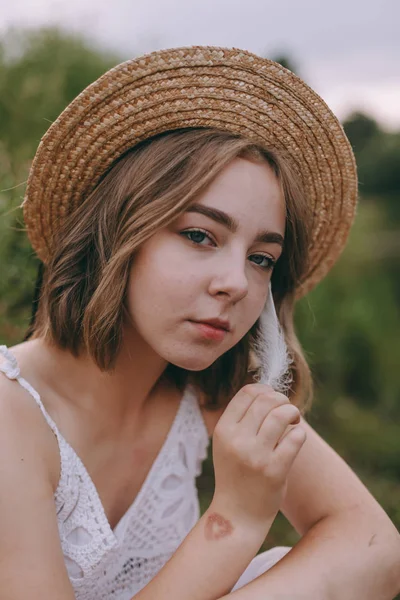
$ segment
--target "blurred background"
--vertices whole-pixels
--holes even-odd
[[[320,94],[340,118],[356,154],[360,183],[360,200],[356,221],[346,250],[327,278],[305,299],[298,304],[296,319],[301,339],[314,374],[316,389],[309,421],[355,471],[400,529],[400,205],[400,38],[398,31],[400,4],[397,0],[382,0],[378,3],[367,0],[338,0],[329,4],[314,0],[272,2],[267,0],[204,0],[200,3],[188,0],[114,0],[111,4],[102,0],[71,0],[67,3],[50,0],[21,0],[1,5],[0,26],[0,342],[10,345],[21,342],[29,321],[34,284],[38,265],[24,234],[20,208],[30,163],[43,133],[65,106],[87,85],[112,66],[126,59],[160,48],[201,44],[240,47],[274,59],[298,74]],[[278,517],[264,547],[292,544],[299,538],[282,516]],[[203,512],[208,505],[213,491],[213,472],[210,456],[198,481]]]

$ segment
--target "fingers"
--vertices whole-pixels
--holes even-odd
[[[228,435],[228,439],[235,431],[235,435],[240,434],[248,443],[252,439],[257,441],[265,451],[273,452],[280,446],[289,431],[300,422],[300,412],[289,400],[285,395],[275,392],[270,386],[262,384],[251,384],[243,387],[230,402],[224,412],[217,426],[217,430]],[[286,461],[295,460],[290,451],[292,438],[289,438],[282,447],[282,452]],[[294,434],[293,438],[300,437],[302,434]]]
[[[227,406],[223,414],[224,421],[231,420],[236,423],[242,420],[247,411],[254,401],[256,397],[267,390],[274,391],[270,387],[263,384],[249,384],[242,387],[236,395],[232,399]]]
[[[305,429],[301,425],[297,425],[293,427],[284,435],[274,451],[274,456],[284,471],[288,473],[306,440],[307,436]]]
[[[249,435],[257,435],[263,423],[270,413],[278,407],[284,406],[286,405],[291,406],[289,399],[282,394],[276,392],[268,386],[268,388],[261,391],[254,399],[243,416],[240,422],[241,428]]]
[[[285,403],[270,410],[267,416],[261,424],[257,433],[257,438],[261,441],[264,446],[270,450],[274,450],[280,440],[283,436],[290,425],[294,425],[300,423],[300,413],[297,407],[289,403]]]

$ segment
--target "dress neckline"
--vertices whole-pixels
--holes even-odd
[[[113,529],[108,518],[98,490],[83,461],[74,449],[64,437],[60,434],[63,441],[69,448],[81,470],[81,475],[84,477],[86,485],[90,488],[100,513],[103,519],[105,528],[116,543],[122,540],[129,518],[134,511],[147,490],[159,463],[164,455],[167,451],[173,438],[186,402],[189,396],[189,391],[187,387],[183,393],[176,413],[173,421],[165,439],[145,478],[143,483],[133,501],[119,520]],[[55,494],[56,496],[61,490],[62,478],[61,475]]]
[[[79,474],[90,490],[94,501],[97,505],[98,513],[103,521],[102,525],[107,533],[106,537],[114,546],[122,540],[129,518],[144,495],[148,488],[159,463],[170,445],[184,409],[185,405],[194,395],[190,385],[185,386],[176,414],[162,445],[148,472],[142,485],[133,501],[113,529],[108,518],[98,490],[84,463],[76,451],[61,433],[58,427],[44,406],[38,391],[29,384],[21,375],[17,360],[13,353],[5,346],[0,346],[0,353],[7,363],[0,370],[10,379],[14,379],[32,395],[58,440],[60,448],[60,476],[57,487],[54,493],[55,498],[61,495],[64,476],[61,444],[67,447],[72,455],[80,472]]]

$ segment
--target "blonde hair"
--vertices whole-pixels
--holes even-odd
[[[54,245],[56,249],[45,269],[38,311],[32,330],[33,337],[44,337],[61,348],[70,350],[75,356],[85,350],[102,370],[112,369],[121,345],[124,316],[124,300],[131,263],[138,248],[158,230],[175,220],[229,163],[239,157],[258,162],[266,161],[272,168],[281,184],[286,203],[286,226],[284,250],[272,274],[272,290],[278,317],[284,333],[289,352],[293,359],[290,399],[303,409],[311,398],[312,382],[310,372],[294,329],[293,317],[296,288],[306,270],[310,235],[310,213],[298,181],[283,158],[240,136],[214,129],[192,128],[167,132],[141,142],[120,157],[104,174],[94,190],[68,219],[58,234]],[[257,322],[243,339],[202,372],[190,372],[170,364],[165,372],[180,388],[190,381],[201,392],[208,407],[218,407],[227,402],[246,383],[252,380],[257,368],[252,350],[258,329]]]

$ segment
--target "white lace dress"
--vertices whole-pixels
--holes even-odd
[[[190,387],[186,388],[170,431],[136,498],[113,530],[110,526],[96,488],[79,456],[63,437],[44,406],[37,391],[21,376],[16,359],[5,346],[0,346],[0,371],[10,379],[16,380],[34,399],[57,438],[60,450],[61,474],[55,496],[59,533],[66,566],[77,600],[129,600],[150,581],[169,559],[200,517],[198,496],[195,479],[201,472],[202,462],[206,458],[209,438],[195,394]],[[267,570],[288,552],[289,548],[281,547],[259,554],[249,565],[236,584],[232,592]]]

